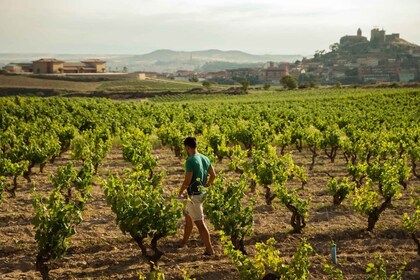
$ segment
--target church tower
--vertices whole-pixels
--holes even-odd
[[[357,37],[361,37],[362,35],[362,30],[359,28],[358,27],[357,33]]]

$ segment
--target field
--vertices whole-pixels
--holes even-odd
[[[12,76],[0,75],[0,88],[17,88],[40,89],[49,89],[73,91],[86,92],[102,91],[109,92],[140,91],[183,91],[195,88],[202,88],[201,83],[196,83],[166,80],[153,79],[141,80],[126,80],[104,81],[72,81],[48,79],[43,79],[27,76]]]
[[[420,180],[409,171],[406,190],[400,187],[401,198],[393,198],[392,203],[381,215],[373,231],[367,231],[367,216],[359,214],[353,206],[354,194],[344,200],[341,205],[333,205],[333,199],[327,188],[329,176],[350,178],[344,145],[340,147],[333,163],[318,145],[318,154],[312,167],[313,143],[309,135],[314,128],[337,123],[349,136],[353,130],[363,134],[364,147],[371,147],[372,159],[376,152],[381,165],[387,156],[395,154],[391,142],[406,139],[408,132],[416,133],[420,119],[420,93],[417,89],[371,90],[311,90],[307,91],[255,93],[241,96],[211,95],[185,95],[155,97],[146,102],[48,98],[0,99],[2,114],[2,130],[5,137],[0,138],[3,150],[9,149],[10,128],[24,135],[33,133],[32,137],[43,137],[35,131],[54,137],[51,131],[60,132],[61,127],[74,126],[80,135],[86,132],[86,127],[108,130],[111,137],[110,150],[100,162],[97,174],[94,178],[92,197],[82,214],[83,222],[77,226],[77,233],[71,237],[68,252],[61,260],[51,262],[51,276],[57,279],[138,279],[138,273],[146,275],[149,267],[136,243],[128,234],[124,235],[115,223],[115,215],[107,204],[103,186],[110,174],[118,174],[122,177],[128,176],[124,171],[132,172],[132,164],[123,158],[124,135],[137,128],[147,133],[152,149],[151,153],[159,159],[155,172],[164,171],[162,186],[166,198],[182,184],[184,158],[175,156],[172,149],[185,135],[196,134],[201,142],[200,151],[206,154],[212,152],[210,141],[214,135],[226,137],[227,148],[232,149],[238,143],[245,152],[248,144],[253,148],[254,155],[248,155],[247,160],[252,162],[256,152],[271,144],[276,145],[279,157],[281,148],[280,136],[285,135],[289,128],[294,132],[301,129],[303,144],[301,151],[290,139],[283,151],[291,154],[294,163],[305,171],[308,181],[302,189],[300,179],[295,177],[287,182],[287,189],[296,191],[302,199],[309,201],[309,215],[306,219],[307,225],[300,234],[293,233],[290,223],[291,213],[277,197],[271,205],[266,205],[264,190],[256,172],[257,192],[248,196],[255,197],[253,233],[245,237],[245,246],[250,257],[254,256],[256,242],[265,242],[271,237],[275,237],[280,254],[288,264],[302,239],[306,239],[315,251],[309,255],[309,279],[337,279],[323,271],[324,263],[330,263],[330,240],[337,244],[338,268],[342,270],[345,279],[367,279],[366,267],[379,253],[387,262],[386,268],[389,274],[406,263],[402,279],[417,279],[420,274],[420,260],[416,252],[416,246],[402,225],[403,213],[413,213],[415,208],[412,199],[420,196]],[[35,266],[37,251],[34,227],[31,223],[34,213],[32,203],[36,193],[47,197],[53,188],[49,177],[71,161],[81,167],[81,160],[75,158],[76,149],[72,146],[52,163],[48,162],[41,173],[37,163],[31,173],[32,184],[21,176],[17,177],[18,188],[14,199],[5,191],[0,209],[0,279],[42,279]],[[182,237],[183,221],[181,218],[176,233],[159,241],[159,247],[165,252],[158,264],[167,279],[182,279],[183,269],[197,279],[239,279],[239,273],[224,252],[219,233],[207,219],[216,256],[203,256],[204,247],[195,228],[187,249],[179,246]],[[220,162],[212,155],[217,173],[238,181],[240,175],[229,167],[236,156],[224,157]],[[408,156],[420,143],[411,142],[405,150],[408,167],[413,168]],[[357,152],[359,163],[366,154],[363,149]],[[45,137],[40,147],[53,145]],[[17,122],[13,115],[26,120],[27,124]],[[13,177],[8,175],[6,180],[8,185],[12,185]],[[112,87],[118,88],[118,84],[113,83]]]
[[[27,76],[12,76],[0,75],[0,90],[2,87],[9,88],[25,88],[48,89],[66,90],[79,91],[94,91],[101,83],[95,82],[75,82],[71,81],[49,80],[32,78]]]
[[[157,79],[148,79],[146,80],[133,80],[125,81],[121,80],[117,81],[111,81],[103,82],[99,88],[98,86],[98,90],[104,90],[113,92],[117,91],[121,92],[126,91],[182,91],[189,90],[195,88],[202,88],[201,83],[197,83],[177,81]]]

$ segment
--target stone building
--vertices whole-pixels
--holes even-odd
[[[385,30],[380,30],[377,28],[375,28],[371,30],[371,35],[370,42],[374,44],[381,44],[385,43]]]
[[[92,59],[86,60],[79,62],[67,62],[53,58],[43,58],[29,63],[11,63],[2,68],[9,73],[23,73],[46,74],[86,73],[105,73],[106,67],[106,62],[102,60],[98,59]]]
[[[289,73],[288,64],[282,63],[284,64],[276,64],[273,62],[269,62],[267,66],[261,69],[260,72],[259,76],[260,80],[269,83],[275,83],[273,84],[279,83],[280,80],[285,76],[289,75]]]
[[[10,63],[3,67],[3,71],[4,70],[10,73],[20,73],[33,72],[32,67],[32,63]]]
[[[343,45],[349,45],[358,43],[362,42],[366,42],[368,41],[366,37],[362,36],[362,30],[359,28],[357,31],[357,35],[347,35],[340,38],[340,44]]]
[[[81,61],[85,66],[86,70],[89,69],[94,72],[91,73],[104,73],[106,69],[106,61],[105,61],[98,59],[91,59],[87,60]]]
[[[52,58],[45,59],[43,58],[32,62],[34,63],[33,64],[33,73],[36,74],[58,74],[63,73],[64,69],[64,61],[59,60]]]

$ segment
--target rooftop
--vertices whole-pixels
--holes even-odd
[[[55,59],[56,58],[42,58],[40,59],[32,62],[45,62],[60,63],[64,63],[64,61]]]

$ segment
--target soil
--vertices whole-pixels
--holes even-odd
[[[310,171],[311,155],[307,150],[301,153],[295,151],[292,156],[295,162],[304,166],[308,174],[308,184],[300,192],[304,198],[311,198],[311,208],[306,228],[302,234],[292,234],[290,223],[291,213],[275,199],[273,207],[265,205],[263,188],[258,186],[257,203],[254,209],[254,234],[246,239],[245,247],[251,257],[254,253],[254,244],[273,237],[278,241],[277,246],[286,262],[289,261],[301,239],[306,238],[316,252],[310,256],[310,279],[334,279],[322,272],[324,258],[330,260],[330,241],[334,240],[337,245],[338,266],[343,272],[345,279],[367,279],[366,265],[374,260],[376,254],[380,253],[387,262],[388,271],[395,271],[403,262],[407,262],[403,279],[420,279],[420,259],[416,253],[416,246],[412,240],[402,229],[402,216],[404,212],[412,213],[413,209],[409,204],[411,194],[415,186],[419,186],[420,179],[410,178],[408,189],[403,191],[402,199],[392,201],[392,207],[382,214],[373,232],[367,232],[367,218],[354,212],[350,199],[345,199],[341,206],[333,206],[326,184],[329,177],[325,172],[338,176],[346,176],[346,161],[338,155],[335,163],[331,163],[326,156],[318,156],[314,170]],[[121,147],[114,147],[99,169],[92,193],[94,197],[83,214],[84,221],[77,227],[77,234],[72,237],[67,255],[61,260],[51,262],[51,276],[57,279],[138,279],[139,273],[146,275],[149,267],[141,255],[140,249],[130,237],[122,233],[115,222],[115,216],[107,205],[101,184],[101,178],[106,179],[109,174],[120,173],[131,166],[123,160]],[[36,167],[32,176],[33,184],[28,184],[25,179],[19,178],[19,187],[16,198],[11,198],[5,192],[0,211],[0,279],[41,279],[40,273],[35,270],[35,257],[38,250],[31,221],[33,215],[32,200],[34,196],[33,189],[46,196],[52,189],[49,179],[49,174],[53,174],[57,168],[71,161],[70,154],[65,154],[53,164],[48,164],[42,174]],[[239,279],[239,274],[228,258],[223,253],[219,235],[206,220],[217,255],[208,257],[203,255],[204,247],[195,228],[187,248],[179,246],[182,237],[183,221],[181,221],[177,235],[160,240],[159,246],[165,253],[159,264],[167,279],[182,279],[183,270],[187,270],[190,276],[199,279]],[[164,185],[168,192],[178,189],[183,179],[183,163],[169,148],[159,147],[153,151],[159,158],[159,169],[165,172]],[[226,169],[228,160],[216,164],[216,171]],[[289,188],[300,188],[300,183],[292,181]]]

